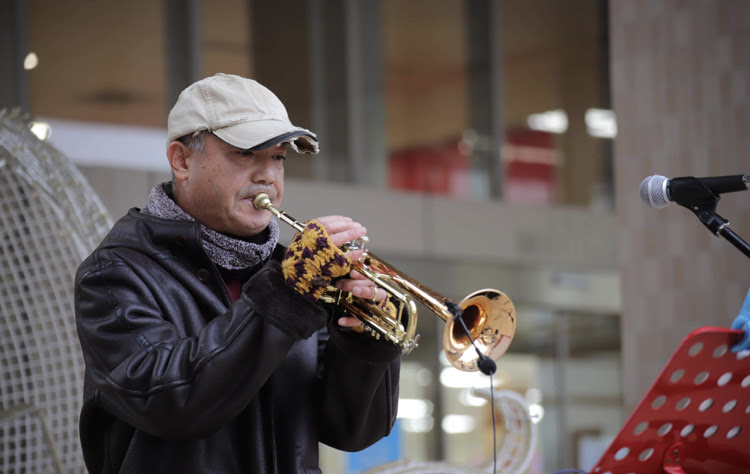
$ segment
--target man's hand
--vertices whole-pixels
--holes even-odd
[[[345,276],[350,273],[352,260],[342,252],[330,237],[326,229],[325,225],[314,219],[305,223],[304,229],[295,235],[287,250],[281,263],[284,278],[287,284],[300,294],[312,301],[317,301],[323,294],[327,286],[336,278]],[[351,233],[347,230],[344,234]]]
[[[350,217],[336,216],[326,216],[315,219],[318,222],[323,225],[329,237],[335,246],[339,247],[348,242],[353,241],[366,235],[367,231],[360,223],[353,221]],[[347,256],[352,260],[356,260],[362,256],[362,250],[347,252]]]
[[[349,218],[342,216],[328,216],[315,219],[324,226],[333,243],[338,246],[365,236],[367,232],[366,228]],[[335,286],[341,290],[350,292],[356,297],[381,302],[387,297],[385,290],[377,288],[369,279],[354,269],[347,277],[336,282]],[[346,327],[354,327],[361,326],[361,322],[356,317],[343,317],[338,320],[339,325]],[[345,253],[353,261],[357,260],[362,256],[363,250],[357,250]]]
[[[356,270],[352,270],[349,275],[349,278],[345,278],[337,281],[335,285],[338,289],[351,292],[356,297],[378,302],[382,302],[386,299],[387,295],[386,291],[376,286],[367,278]],[[356,317],[343,317],[338,320],[339,325],[347,327],[353,327],[360,326],[361,322]]]

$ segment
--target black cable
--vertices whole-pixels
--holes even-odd
[[[496,426],[495,413],[494,394],[493,377],[489,375],[490,383],[491,412],[492,417],[493,439],[493,473],[497,473],[497,460],[496,437]]]
[[[478,355],[478,367],[482,373],[490,377],[490,392],[491,410],[493,433],[493,473],[497,473],[497,457],[496,434],[496,423],[494,399],[494,387],[492,375],[496,372],[496,365],[493,360],[481,353],[474,340],[471,335],[470,331],[461,317],[463,310],[455,303],[447,298],[444,303],[453,316],[454,321],[459,321],[464,331]]]
[[[453,316],[453,320],[460,322],[463,329],[477,353],[479,358],[478,365],[481,372],[490,377],[490,395],[492,415],[493,437],[493,473],[497,472],[496,426],[494,396],[494,392],[493,375],[496,370],[496,365],[493,360],[481,353],[474,340],[471,335],[470,331],[461,317],[462,313],[462,309],[454,302],[446,299],[445,304]],[[585,471],[574,468],[555,471],[553,474],[589,474]]]

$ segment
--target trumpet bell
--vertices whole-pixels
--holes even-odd
[[[452,320],[446,322],[443,334],[443,346],[445,354],[453,366],[462,371],[478,371],[479,356],[471,342],[472,338],[480,352],[494,361],[498,360],[507,350],[513,338],[516,327],[516,312],[513,304],[509,297],[502,292],[492,289],[485,289],[474,292],[463,299],[459,305],[462,310],[461,318],[472,336],[470,340],[460,322]]]

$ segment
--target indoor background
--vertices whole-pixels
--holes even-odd
[[[195,80],[219,72],[250,76],[272,89],[287,106],[292,121],[319,134],[321,155],[289,157],[286,162],[287,189],[283,209],[300,220],[335,213],[350,215],[368,227],[372,251],[431,288],[457,300],[478,289],[493,287],[507,293],[516,305],[519,326],[508,353],[499,361],[493,387],[517,391],[529,402],[539,434],[529,474],[568,468],[591,469],[682,339],[701,325],[729,326],[750,286],[750,266],[729,243],[710,234],[691,213],[675,205],[663,210],[648,209],[638,198],[638,185],[647,175],[686,176],[740,174],[750,171],[750,3],[730,0],[573,0],[280,0],[129,0],[13,0],[1,5],[0,107],[20,107],[45,130],[41,134],[73,161],[101,198],[113,219],[143,204],[152,186],[170,178],[165,153],[165,119],[180,90]],[[423,308],[419,318],[420,346],[403,360],[400,419],[392,440],[374,456],[323,450],[324,472],[357,472],[392,459],[439,460],[476,467],[492,460],[492,415],[487,401],[471,395],[470,388],[490,386],[486,376],[467,376],[449,367],[441,355],[442,321]],[[726,195],[718,209],[740,236],[750,236],[750,210],[746,195]]]

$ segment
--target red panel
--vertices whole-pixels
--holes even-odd
[[[693,332],[682,342],[608,449],[591,472],[597,474],[684,472],[692,474],[734,474],[750,472],[750,353],[733,354],[728,348],[739,341],[741,331],[712,327],[704,327]]]
[[[472,186],[478,185],[471,180],[482,176],[472,176],[470,152],[463,147],[458,139],[446,143],[413,148],[397,151],[391,154],[389,170],[389,187],[395,189],[449,195],[457,197],[476,197]],[[558,161],[554,135],[550,133],[524,129],[509,132],[503,151],[504,179],[503,187],[505,200],[528,203],[550,203],[556,200],[556,173]],[[483,185],[489,187],[489,177]]]
[[[469,195],[469,157],[459,147],[458,142],[454,141],[446,144],[407,149],[392,153],[390,157],[389,179],[390,188],[403,190],[416,191],[465,197]]]
[[[525,129],[520,129],[508,132],[506,143],[503,150],[503,158],[505,166],[504,197],[507,201],[530,203],[553,203],[556,199],[556,174],[558,163],[558,158],[555,146],[555,138],[552,133]]]

